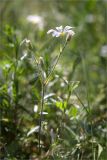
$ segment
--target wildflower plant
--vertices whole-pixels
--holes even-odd
[[[107,148],[107,79],[106,77],[107,73],[107,35],[107,25],[106,21],[107,17],[107,9],[105,0],[98,2],[86,1],[78,3],[73,3],[70,1],[58,1],[58,6],[54,0],[47,3],[45,1],[27,1],[25,4],[23,0],[21,1],[4,1],[0,3],[1,22],[0,33],[0,101],[0,159],[40,159],[47,160],[51,159],[66,160],[84,160],[88,159],[93,160],[106,160],[107,156],[106,152]],[[63,21],[66,25],[61,25],[52,27],[56,22],[60,23]],[[78,32],[75,37],[75,25]],[[70,27],[69,22],[74,24]],[[77,11],[81,9],[81,14]],[[79,85],[79,80],[82,83]]]
[[[48,84],[51,80],[51,78],[53,74],[61,56],[64,51],[65,47],[66,49],[67,44],[74,35],[76,33],[71,29],[74,27],[67,26],[63,28],[61,25],[60,27],[56,27],[56,29],[51,29],[46,33],[49,34],[53,34],[51,35],[55,38],[60,38],[58,37],[62,38],[63,37],[65,41],[63,45],[61,50],[60,50],[54,63],[51,68],[51,69],[47,76],[43,68],[44,64],[44,60],[43,57],[38,57],[40,58],[34,57],[36,64],[36,65],[38,69],[38,74],[40,78],[41,86],[41,97],[40,102],[39,117],[40,115],[39,120],[39,125],[33,128],[29,131],[27,135],[28,135],[28,136],[34,132],[38,132],[38,136],[39,142],[38,147],[39,145],[39,154],[41,154],[41,150],[42,146],[41,141],[41,133],[43,129],[42,128],[44,124],[43,119],[43,117],[47,115],[48,113],[44,111],[45,101],[48,97],[44,95],[46,94],[45,93],[47,89]],[[34,112],[37,113],[38,111],[38,107],[37,103],[34,107]],[[26,39],[25,40],[21,42],[24,43],[24,42],[28,43],[29,45],[30,41]],[[61,110],[60,106],[61,107],[62,103],[61,102],[59,106],[59,104],[57,101],[56,106],[58,106]],[[48,96],[49,96],[49,97],[55,95],[50,93]],[[67,105],[65,101],[64,103],[64,107],[66,108],[65,104]],[[66,111],[65,110],[65,109],[63,110],[63,108],[62,107],[62,111]]]
[[[60,27],[56,27],[55,31],[54,29],[50,29],[47,33],[48,34],[52,33],[52,36],[55,37],[59,37],[66,36],[65,42],[63,47],[62,48],[62,49],[59,53],[54,64],[53,64],[52,68],[50,72],[46,78],[45,79],[41,69],[41,66],[39,66],[39,69],[42,82],[42,85],[41,98],[42,96],[41,101],[41,107],[40,116],[39,131],[39,151],[41,154],[41,143],[40,145],[41,137],[41,131],[42,123],[42,119],[44,112],[43,113],[44,107],[44,98],[46,89],[46,85],[47,86],[54,71],[56,66],[57,65],[61,55],[62,55],[63,52],[68,42],[75,33],[74,32],[72,29],[74,27],[66,26],[64,29],[61,25]]]

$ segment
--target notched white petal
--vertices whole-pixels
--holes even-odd
[[[69,32],[67,32],[73,36],[75,35],[75,32],[71,30]]]
[[[59,37],[60,36],[60,32],[54,31],[52,34],[53,37]]]
[[[51,29],[46,33],[49,34],[55,31],[56,30]]]
[[[67,26],[64,28],[64,32],[65,32],[75,27]]]
[[[64,32],[68,34],[69,34],[73,36],[75,33],[73,30],[68,30]]]
[[[67,33],[66,40],[66,41],[70,41],[72,37],[73,35],[74,37],[75,32],[71,30],[67,31],[69,32],[65,32]]]
[[[63,26],[59,26],[61,27],[56,27],[57,31],[62,32],[63,28]]]

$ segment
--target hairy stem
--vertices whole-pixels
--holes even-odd
[[[54,72],[56,65],[57,65],[61,55],[65,48],[67,44],[67,41],[65,41],[65,43],[57,58],[55,63],[52,68],[52,69],[49,74],[47,78],[46,79],[45,81],[43,75],[42,78],[42,89],[41,93],[42,91],[41,96],[41,109],[40,114],[39,129],[39,154],[41,154],[41,142],[40,144],[41,138],[41,134],[42,122],[42,118],[44,106],[44,99],[45,87],[48,83],[53,72]],[[42,75],[41,71],[41,67],[40,70],[40,72]]]
[[[50,80],[51,76],[55,69],[56,65],[57,65],[61,55],[63,52],[67,44],[67,41],[65,41],[65,43],[62,49],[62,52],[61,50],[58,56],[54,65],[53,65],[52,69],[49,74],[45,81],[45,85],[47,85]]]
[[[41,98],[42,96],[41,101],[41,107],[40,116],[39,129],[39,154],[41,154],[41,143],[40,145],[41,138],[41,134],[42,120],[42,116],[44,105],[44,99],[45,87],[43,82],[42,84],[42,89]]]
[[[18,102],[18,92],[19,88],[18,77],[17,69],[18,65],[18,44],[15,44],[15,64],[14,68],[15,66],[14,73],[14,81],[15,95],[15,100],[14,98],[15,105],[15,109],[14,107],[15,111],[15,116],[14,114],[15,118],[14,118],[16,125],[17,123],[17,116]]]

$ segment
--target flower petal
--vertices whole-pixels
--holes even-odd
[[[55,31],[56,30],[51,29],[46,33],[49,34]]]
[[[63,28],[61,25],[60,27],[56,27],[56,30],[60,32],[62,32]]]
[[[71,30],[69,30],[65,32],[72,36],[76,35],[75,34],[75,32]]]
[[[57,31],[54,31],[52,34],[53,37],[59,37],[61,33]]]
[[[65,32],[75,27],[67,26],[64,28],[64,32]]]

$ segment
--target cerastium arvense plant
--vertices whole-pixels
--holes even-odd
[[[57,57],[52,67],[51,68],[51,69],[47,76],[44,73],[42,69],[41,62],[42,64],[44,60],[41,56],[38,61],[35,57],[35,61],[38,69],[38,73],[40,77],[41,85],[41,94],[40,111],[39,126],[37,126],[28,132],[28,136],[29,135],[34,132],[38,130],[39,134],[39,146],[38,144],[39,150],[39,155],[41,152],[41,133],[42,127],[43,115],[48,113],[44,112],[44,99],[46,88],[48,84],[51,79],[53,73],[55,69],[55,68],[57,65],[62,54],[68,43],[74,35],[75,34],[73,30],[71,29],[74,28],[70,26],[66,26],[64,29],[63,26],[59,26],[61,27],[56,27],[56,29],[51,29],[46,33],[48,34],[52,34],[53,37],[61,37],[59,38],[66,36],[65,41],[62,47],[62,48],[57,56]],[[37,107],[35,104],[35,109],[34,107],[35,112],[37,111]]]

